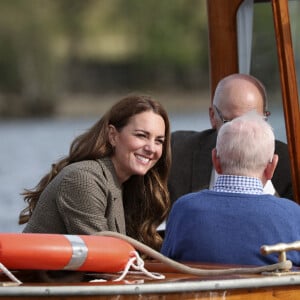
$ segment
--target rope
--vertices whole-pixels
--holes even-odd
[[[0,264],[0,268],[3,273],[14,282],[18,284],[19,285],[23,283],[15,277],[1,262]]]
[[[137,251],[135,251],[132,253],[136,255],[136,260],[137,264],[134,264],[132,265],[133,269],[134,269],[143,273],[147,276],[152,278],[155,279],[165,279],[165,276],[162,274],[153,272],[149,272],[144,266],[144,262],[142,258],[139,255]]]
[[[130,252],[133,256],[134,257],[130,258],[123,271],[121,275],[117,278],[112,281],[120,281],[124,279],[128,273],[135,273],[133,272],[129,272],[129,269],[132,268],[135,270],[141,271],[139,272],[135,272],[136,275],[136,273],[138,274],[142,273],[151,278],[156,279],[165,279],[165,276],[161,274],[153,272],[149,272],[144,266],[144,262],[142,258],[139,255],[137,251]],[[101,279],[96,279],[94,280],[89,281],[92,282],[102,282],[107,280]]]
[[[245,268],[244,267],[240,268],[216,269],[211,270],[198,268],[189,267],[189,266],[182,264],[167,257],[158,252],[144,244],[132,238],[122,234],[115,232],[105,231],[95,233],[95,235],[107,236],[112,237],[118,238],[124,240],[130,244],[136,249],[157,260],[166,264],[171,267],[180,272],[194,275],[199,276],[216,276],[221,275],[244,274],[258,274],[264,272],[269,272],[282,270],[287,271],[292,268],[292,262],[288,260],[274,264],[265,266]]]

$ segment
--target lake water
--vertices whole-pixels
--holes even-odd
[[[41,177],[49,170],[51,163],[66,155],[68,152],[70,144],[74,137],[80,134],[91,126],[97,119],[34,119],[35,120],[0,121],[0,228],[0,232],[20,232],[23,228],[17,224],[18,220],[18,214],[25,206],[23,199],[20,195],[24,188],[33,188],[38,182]],[[179,114],[171,114],[170,117],[172,131],[182,129],[197,130],[202,130],[210,127],[209,119],[206,112],[199,113]],[[286,142],[284,123],[282,117],[282,113],[278,111],[276,114],[272,113],[270,120],[275,132],[276,138]]]

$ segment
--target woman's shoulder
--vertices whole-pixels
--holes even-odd
[[[85,176],[93,177],[95,179],[103,181],[110,185],[110,184],[114,185],[119,186],[119,183],[116,174],[114,166],[110,157],[103,157],[105,158],[101,158],[94,160],[86,160],[74,163],[74,164],[69,165],[69,172],[74,173],[80,173],[85,174]]]
[[[61,176],[65,178],[66,177],[95,177],[97,178],[102,177],[107,178],[112,172],[113,168],[111,160],[107,158],[103,159],[89,160],[85,160],[72,163],[66,166],[61,172]]]
[[[68,165],[64,167],[63,171],[64,173],[81,172],[97,169],[99,169],[100,166],[98,162],[94,160],[82,160],[84,161],[75,162]]]
[[[113,167],[113,165],[111,159],[107,157],[103,158],[101,158],[94,160],[84,160],[77,162],[72,163],[68,165],[64,168],[65,170],[72,171],[76,170],[78,171],[83,170],[81,171],[95,170],[99,171],[99,169],[107,169],[111,170]]]

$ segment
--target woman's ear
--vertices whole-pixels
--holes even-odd
[[[117,131],[115,127],[116,126],[114,126],[110,124],[108,127],[108,138],[111,145],[113,148],[116,144],[116,135]]]
[[[222,170],[219,157],[218,156],[216,148],[215,147],[212,151],[212,161],[215,169],[218,174],[222,174]]]

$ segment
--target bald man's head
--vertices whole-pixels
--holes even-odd
[[[225,120],[229,121],[250,111],[255,111],[261,115],[265,114],[267,102],[265,88],[261,82],[252,76],[244,74],[232,74],[222,79],[218,84],[216,88],[213,101],[213,105],[210,109],[210,117],[212,126],[218,130],[223,124]]]

